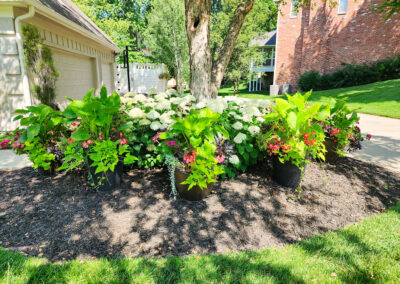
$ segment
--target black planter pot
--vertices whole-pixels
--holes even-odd
[[[88,171],[90,172],[92,178],[88,181],[91,183],[94,183],[97,190],[104,193],[110,192],[121,185],[122,181],[123,171],[123,162],[124,161],[120,160],[115,167],[114,171],[108,170],[110,171],[95,174],[96,167],[89,167]],[[101,183],[100,185],[98,184]]]
[[[294,189],[298,187],[300,183],[301,179],[301,169],[289,161],[282,163],[280,162],[278,157],[274,156],[272,159],[274,172],[274,176],[273,177],[276,182],[281,185],[287,187]]]

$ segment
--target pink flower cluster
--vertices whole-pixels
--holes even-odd
[[[176,141],[166,141],[166,145],[169,146],[174,146],[176,143]]]
[[[8,147],[9,142],[11,142],[11,140],[7,139],[3,140],[0,144],[1,148],[4,149]]]

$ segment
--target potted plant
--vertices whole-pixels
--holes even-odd
[[[217,122],[221,114],[212,112],[209,108],[205,108],[198,110],[191,110],[189,114],[183,119],[179,118],[175,118],[175,122],[167,132],[158,133],[153,140],[160,145],[165,148],[165,152],[174,157],[176,164],[174,175],[174,182],[171,187],[176,188],[180,195],[185,199],[194,201],[202,199],[209,195],[218,175],[223,174],[222,159],[220,156],[222,148],[217,149],[215,141],[215,136],[222,135],[228,139],[230,134]],[[164,141],[165,143],[159,142],[159,139]]]
[[[61,160],[63,156],[60,146],[61,140],[65,133],[66,129],[63,123],[64,119],[61,112],[53,110],[54,109],[49,106],[43,104],[38,106],[30,106],[25,109],[18,109],[13,113],[20,114],[13,119],[20,121],[20,127],[14,131],[14,137],[12,145],[14,151],[18,154],[27,154],[34,167],[44,174],[52,175],[56,173],[56,169],[61,165]]]
[[[325,147],[323,143],[325,138],[322,126],[311,122],[316,121],[324,121],[329,115],[329,107],[318,104],[310,106],[306,104],[307,98],[311,95],[310,91],[303,96],[299,92],[292,96],[287,95],[287,100],[281,99],[275,99],[276,105],[272,106],[273,111],[265,116],[265,129],[258,137],[257,141],[260,149],[269,156],[272,157],[274,172],[274,179],[280,184],[292,188],[296,188],[300,185],[301,174],[310,157],[318,157],[324,160]]]
[[[328,105],[330,109],[330,117],[325,121],[320,123],[323,127],[326,138],[324,142],[326,148],[325,161],[329,163],[335,163],[340,156],[344,156],[346,147],[349,152],[361,149],[361,143],[364,139],[358,126],[359,122],[359,118],[356,112],[350,110],[346,104],[346,99],[337,100],[331,99]],[[367,141],[371,138],[370,134],[366,136]]]
[[[68,171],[79,166],[85,166],[88,171],[88,178],[92,186],[97,188],[100,191],[109,191],[120,185],[122,181],[122,176],[123,164],[131,164],[137,159],[129,153],[127,138],[124,137],[124,130],[128,127],[124,122],[124,117],[120,110],[120,96],[115,92],[108,97],[106,87],[102,86],[100,93],[100,97],[94,97],[94,88],[86,94],[82,100],[71,100],[70,104],[63,113],[67,120],[67,124],[71,126],[71,135],[66,142],[65,157],[62,165],[59,170],[63,169]]]

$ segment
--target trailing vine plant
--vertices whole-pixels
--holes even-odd
[[[41,103],[56,108],[54,102],[56,95],[56,82],[59,76],[59,75],[55,67],[51,49],[43,44],[43,39],[40,35],[39,30],[34,26],[30,24],[27,24],[22,27],[24,55],[27,66],[37,77],[38,83],[33,86],[32,90],[35,94]]]
[[[175,170],[178,164],[179,164],[179,160],[172,155],[166,155],[165,160],[165,164],[167,165],[171,183],[172,192],[174,200],[177,200],[178,195],[177,190],[175,184]]]

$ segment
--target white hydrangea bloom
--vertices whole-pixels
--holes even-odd
[[[260,116],[263,114],[259,111],[258,107],[254,106],[249,105],[251,106],[246,106],[243,111],[244,114],[250,116]]]
[[[193,96],[189,94],[190,95],[186,95],[183,97],[186,102],[192,102],[196,101],[196,98]]]
[[[259,100],[259,104],[258,104],[260,108],[265,108],[271,105],[271,101],[262,99],[263,100]]]
[[[165,93],[161,93],[159,94],[154,96],[154,99],[159,101],[164,99],[168,98],[168,95]]]
[[[255,135],[259,133],[260,132],[260,128],[257,126],[253,126],[255,125],[248,127],[248,132],[249,130],[250,134]]]
[[[144,102],[146,102],[147,98],[146,96],[142,94],[137,94],[139,95],[135,95],[133,98],[133,103]]]
[[[144,126],[152,124],[151,123],[151,121],[147,119],[143,119],[139,121],[139,125]]]
[[[151,152],[155,151],[156,147],[154,144],[151,144],[146,147],[147,151]]]
[[[179,105],[181,102],[181,98],[179,97],[172,97],[170,100],[171,103],[174,104]]]
[[[150,128],[155,131],[160,130],[158,129],[163,129],[163,127],[161,123],[157,121],[155,121],[151,123]]]
[[[169,101],[164,99],[162,100],[161,100],[155,104],[155,108],[158,110],[167,110],[171,108],[171,105]]]
[[[235,165],[239,163],[239,159],[237,155],[232,155],[229,159],[229,161],[230,163]]]
[[[133,93],[129,92],[127,93],[122,97],[131,98],[135,96]]]
[[[236,144],[240,144],[245,140],[247,136],[243,133],[238,133],[234,139],[233,140]]]
[[[158,119],[160,116],[159,112],[155,111],[156,110],[152,110],[148,113],[147,114],[147,118],[151,119],[152,120]]]
[[[207,106],[211,111],[220,113],[221,114],[222,114],[224,110],[228,107],[227,102],[223,99],[218,98],[216,99],[215,99],[208,101]]]
[[[133,109],[129,111],[128,115],[133,118],[135,119],[140,118],[145,118],[146,116],[144,112],[139,108],[133,108]]]
[[[205,108],[206,106],[206,105],[205,101],[201,101],[195,105],[194,108],[199,109]]]
[[[257,117],[257,120],[262,123],[266,120],[262,117]]]
[[[233,128],[237,130],[241,130],[243,128],[243,124],[240,122],[239,121],[235,122],[232,126]]]
[[[244,116],[240,119],[243,121],[249,123],[253,121],[253,117],[250,115],[242,115]]]
[[[175,121],[173,121],[168,113],[165,113],[161,115],[160,118],[160,122],[165,125],[169,125],[173,123]]]

